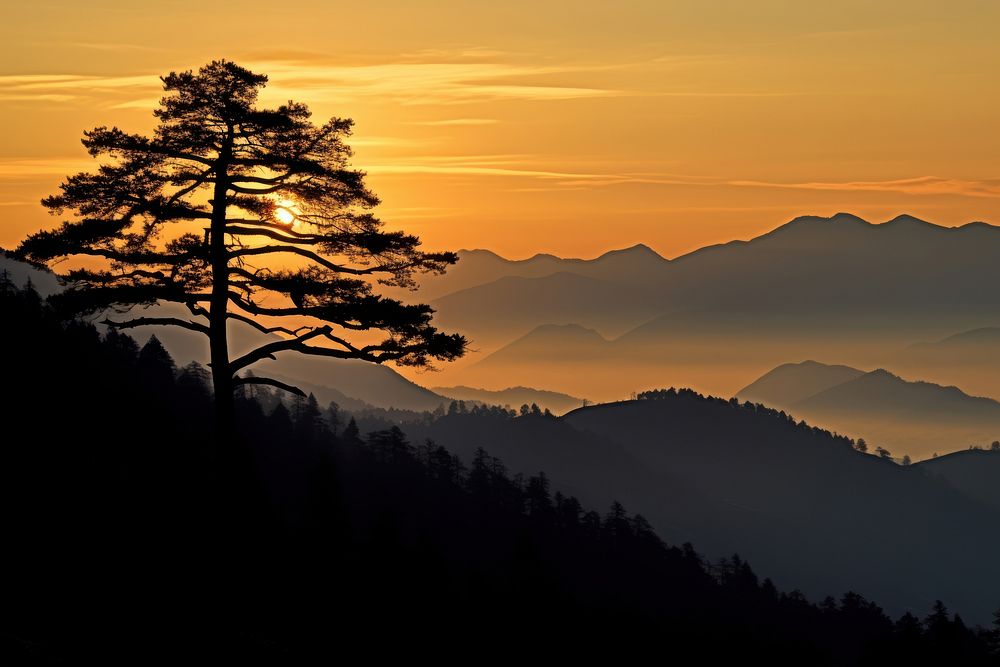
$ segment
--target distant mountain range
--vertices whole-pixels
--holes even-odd
[[[427,276],[420,281],[420,293],[422,299],[433,300],[452,293],[490,283],[503,278],[541,278],[560,273],[569,273],[598,280],[610,279],[614,283],[621,274],[637,277],[644,275],[654,276],[668,261],[647,246],[639,244],[632,247],[608,252],[595,259],[564,259],[551,254],[538,254],[525,260],[512,260],[504,258],[491,251],[480,249],[458,251],[460,261],[444,274]]]
[[[537,366],[537,351],[545,346],[584,377],[584,386],[576,388],[606,400],[628,390],[616,382],[615,366],[628,365],[633,389],[668,384],[699,387],[728,394],[737,375],[775,366],[791,354],[808,358],[822,349],[855,364],[876,365],[914,341],[942,338],[959,331],[1000,325],[1000,228],[977,222],[956,228],[942,227],[905,215],[877,225],[843,212],[828,218],[805,215],[755,239],[711,246],[668,261],[644,247],[631,248],[590,260],[559,260],[548,255],[512,263],[487,252],[462,253],[459,267],[476,280],[436,278],[429,296],[442,326],[468,333],[480,355],[469,364],[470,374],[454,376],[465,383],[515,382],[550,386],[555,369]],[[611,342],[607,345],[580,344],[579,330],[568,325],[594,330]],[[501,354],[473,372],[474,363],[510,344]],[[468,283],[495,276],[492,281],[473,286]],[[450,283],[456,290],[440,297]],[[733,371],[725,381],[722,366]],[[562,330],[538,328],[558,324]],[[503,375],[504,365],[516,371]]]
[[[548,409],[556,415],[560,415],[570,410],[580,407],[585,403],[584,399],[557,392],[518,386],[499,390],[488,390],[462,386],[452,387],[433,387],[432,390],[438,394],[459,400],[469,401],[489,405],[509,406],[514,409],[518,409],[523,405],[537,404],[542,409]]]
[[[789,408],[799,401],[813,396],[831,388],[858,378],[864,375],[864,371],[841,365],[830,365],[808,360],[803,362],[783,364],[765,374],[737,393],[739,399],[757,402],[779,409]]]
[[[768,412],[681,392],[650,400],[627,401],[578,409],[559,419],[529,416],[512,420],[467,414],[452,415],[431,423],[415,423],[404,426],[414,443],[428,437],[471,460],[480,445],[519,474],[551,473],[555,491],[577,495],[586,505],[603,506],[616,499],[648,518],[664,538],[674,543],[691,540],[712,559],[738,551],[763,576],[772,576],[781,588],[798,588],[814,599],[851,587],[881,601],[892,613],[924,609],[938,596],[968,619],[986,623],[997,603],[995,563],[1000,556],[1000,534],[991,528],[1000,520],[1000,512],[972,495],[974,490],[924,470],[923,465],[906,467],[852,450],[849,443]],[[1000,477],[992,476],[994,488],[1000,487]]]
[[[933,452],[948,452],[964,448],[971,444],[987,444],[1000,437],[1000,403],[992,399],[970,396],[954,386],[947,387],[927,382],[907,381],[883,369],[867,372],[844,366],[831,366],[812,361],[796,364],[785,364],[774,369],[737,393],[738,398],[789,411],[796,417],[856,437],[864,437],[871,446],[883,446],[899,457],[906,453],[915,458],[929,457]]]
[[[449,273],[435,279],[434,289],[440,292],[447,283],[456,288],[445,297],[429,292],[441,318],[478,338],[500,335],[494,320],[504,318],[506,330],[525,334],[537,325],[574,323],[615,336],[606,326],[627,331],[645,323],[642,337],[687,329],[723,333],[717,326],[752,313],[754,322],[743,321],[741,329],[747,333],[764,332],[793,323],[810,330],[830,325],[849,330],[878,324],[896,329],[918,322],[929,326],[928,306],[939,319],[943,314],[954,320],[978,321],[985,315],[995,319],[1000,297],[992,287],[1000,276],[1000,266],[994,259],[1000,252],[1000,229],[977,222],[957,228],[941,227],[904,215],[882,224],[872,224],[844,212],[829,218],[803,216],[752,240],[707,247],[670,261],[641,246],[606,254],[594,260],[559,260],[547,255],[513,263],[486,252],[463,253],[450,284]],[[472,287],[463,277],[471,274],[487,282]],[[939,323],[934,329],[950,334],[949,328]],[[649,322],[663,317],[662,326]]]

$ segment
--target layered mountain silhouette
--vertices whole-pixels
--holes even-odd
[[[646,245],[639,244],[632,247],[608,252],[594,259],[564,259],[551,254],[538,254],[525,260],[512,260],[504,258],[491,251],[480,249],[459,251],[459,262],[445,274],[427,276],[420,281],[420,292],[422,298],[432,300],[462,290],[487,284],[506,277],[540,278],[563,272],[598,279],[607,279],[614,283],[621,275],[653,277],[660,272],[668,261]]]
[[[613,345],[596,330],[575,324],[547,324],[539,326],[489,355],[477,364],[482,367],[527,364],[564,360],[573,361],[583,358],[594,357],[603,357],[613,354]]]
[[[432,300],[442,324],[468,333],[484,356],[546,324],[575,325],[597,331],[614,343],[595,358],[587,348],[574,362],[595,378],[592,394],[601,399],[619,395],[627,388],[615,386],[604,397],[593,393],[614,380],[614,372],[599,368],[604,364],[637,363],[648,375],[634,377],[636,387],[667,384],[707,387],[721,394],[732,391],[736,373],[766,370],[793,355],[814,356],[821,347],[854,364],[874,366],[914,341],[939,339],[956,332],[1000,324],[1000,292],[993,287],[1000,282],[1000,229],[980,222],[948,229],[904,215],[878,225],[844,212],[828,218],[803,216],[755,239],[708,247],[669,261],[635,247],[612,257],[623,261],[609,263],[607,255],[591,261],[532,259],[530,277],[520,263],[504,264],[491,255],[491,270],[510,269],[511,273],[475,287],[456,282],[457,291]],[[712,364],[734,370],[725,382],[710,378]],[[518,382],[551,386],[548,374],[517,378]],[[553,349],[573,350],[573,332],[567,331],[567,340],[552,341]],[[481,254],[467,254],[459,264],[483,262]],[[515,382],[515,378],[492,374],[489,380]],[[468,381],[488,378],[471,374]]]
[[[1000,592],[985,583],[995,581],[994,562],[1000,555],[1000,534],[986,528],[1000,519],[999,512],[942,478],[853,450],[849,440],[792,421],[777,412],[684,392],[662,392],[657,399],[629,401],[578,409],[561,418],[527,416],[513,420],[474,414],[454,414],[430,423],[406,425],[412,440],[428,437],[467,458],[480,446],[503,459],[513,472],[558,471],[553,488],[596,504],[616,499],[646,516],[660,533],[677,541],[692,539],[713,558],[737,550],[782,587],[797,588],[818,599],[846,585],[875,596],[892,612],[926,607],[936,596],[948,601],[968,619],[987,619]]]
[[[864,371],[841,365],[830,365],[808,360],[803,362],[783,364],[765,374],[737,393],[739,398],[781,409],[788,408],[800,401],[836,386],[864,376]]]
[[[957,384],[975,393],[1000,397],[1000,327],[988,326],[955,333],[932,342],[920,342],[911,344],[889,356],[886,363],[902,371],[944,384]]]
[[[831,366],[812,361],[796,364],[785,364],[771,371],[737,393],[739,399],[756,402],[787,411],[810,422],[856,437],[863,437],[873,446],[883,446],[898,456],[907,454],[915,458],[929,457],[933,453],[963,449],[970,444],[984,444],[1000,437],[1000,403],[992,399],[970,396],[956,387],[920,381],[908,381],[883,369],[867,372],[844,366]]]
[[[491,390],[462,386],[452,387],[432,387],[432,392],[458,400],[488,405],[507,406],[518,408],[523,405],[537,404],[541,409],[548,409],[555,414],[562,414],[568,411],[579,407],[584,404],[584,399],[579,398],[558,392],[519,386],[506,388],[501,390]]]
[[[431,302],[437,311],[437,318],[444,327],[471,332],[476,341],[489,345],[504,341],[544,324],[578,324],[612,333],[621,333],[655,315],[657,308],[651,300],[653,283],[640,286],[563,271],[540,277],[505,276],[489,283],[449,294]]]

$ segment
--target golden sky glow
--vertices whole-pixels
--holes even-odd
[[[753,236],[801,213],[828,215],[844,209],[878,221],[906,212],[950,226],[978,219],[1000,224],[1000,40],[1000,4],[991,0],[814,2],[776,0],[505,2],[215,2],[193,7],[190,2],[62,1],[4,2],[0,8],[0,246],[11,247],[30,230],[55,223],[37,204],[66,174],[92,165],[79,143],[82,130],[106,123],[142,132],[152,128],[151,110],[160,93],[158,75],[225,57],[272,77],[264,101],[273,104],[292,98],[309,104],[319,120],[335,114],[355,119],[355,165],[367,169],[371,186],[383,199],[380,216],[422,236],[429,248],[487,247],[516,258],[544,251],[584,257],[643,241],[668,257],[710,243]]]

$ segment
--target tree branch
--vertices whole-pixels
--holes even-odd
[[[311,251],[292,246],[280,246],[271,245],[249,248],[243,248],[230,252],[230,257],[238,257],[278,253],[290,253],[304,257],[332,271],[352,275],[370,275],[378,273],[391,273],[419,266],[419,262],[411,262],[397,266],[389,267],[382,265],[378,265],[363,269],[341,266],[330,261]]]
[[[233,379],[234,388],[239,385],[254,384],[273,386],[288,392],[304,397],[307,395],[299,388],[271,378],[253,376],[251,377],[237,377]]]
[[[228,189],[241,194],[260,195],[267,194],[271,194],[279,191],[285,187],[284,185],[277,185],[265,188],[247,188],[230,183]]]
[[[251,318],[231,312],[227,312],[227,317],[247,324],[259,331],[266,334],[279,333],[284,333],[291,336],[298,336],[301,331],[305,329],[313,329],[307,325],[293,330],[281,326],[267,327],[263,325]]]
[[[312,245],[320,241],[319,237],[313,236],[294,236],[280,233],[280,232],[265,228],[255,228],[231,225],[227,225],[226,230],[227,234],[255,236],[263,236],[286,243],[295,244]]]
[[[291,229],[286,225],[270,222],[265,220],[253,219],[234,218],[225,220],[227,225],[246,225],[257,226],[278,231],[287,235],[298,238],[319,240],[317,234],[304,234]],[[297,217],[304,217],[300,215]]]
[[[230,291],[229,296],[230,301],[243,310],[251,314],[271,316],[300,316],[313,317],[334,324],[348,330],[359,331],[364,331],[372,327],[354,324],[341,320],[336,320],[323,316],[322,308],[299,307],[271,308],[259,306],[243,298],[237,293]]]
[[[236,373],[241,369],[265,358],[272,357],[274,353],[304,347],[302,344],[306,341],[319,336],[331,333],[330,327],[326,326],[317,328],[291,339],[278,341],[264,345],[230,362],[229,368],[231,373]]]
[[[209,328],[202,324],[177,318],[142,317],[122,322],[116,322],[106,318],[101,324],[117,329],[125,329],[143,326],[175,326],[187,329],[201,333],[205,335],[209,335]]]

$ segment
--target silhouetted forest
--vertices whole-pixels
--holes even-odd
[[[708,564],[691,545],[666,545],[645,520],[616,503],[600,512],[551,490],[547,475],[513,476],[485,450],[465,462],[432,442],[409,442],[398,427],[363,433],[356,421],[311,399],[280,400],[250,384],[237,398],[239,453],[214,451],[208,373],[196,364],[178,369],[155,337],[140,349],[130,337],[77,321],[64,322],[32,289],[0,283],[3,349],[8,353],[4,376],[3,519],[6,564],[0,656],[7,663],[60,664],[93,660],[139,664],[191,661],[280,664],[348,657],[426,656],[445,661],[645,655],[664,662],[685,658],[803,664],[997,664],[1000,660],[1000,629],[971,629],[940,604],[923,617],[890,618],[873,602],[852,591],[817,603],[760,579],[739,555]],[[514,419],[548,419],[532,409]]]

